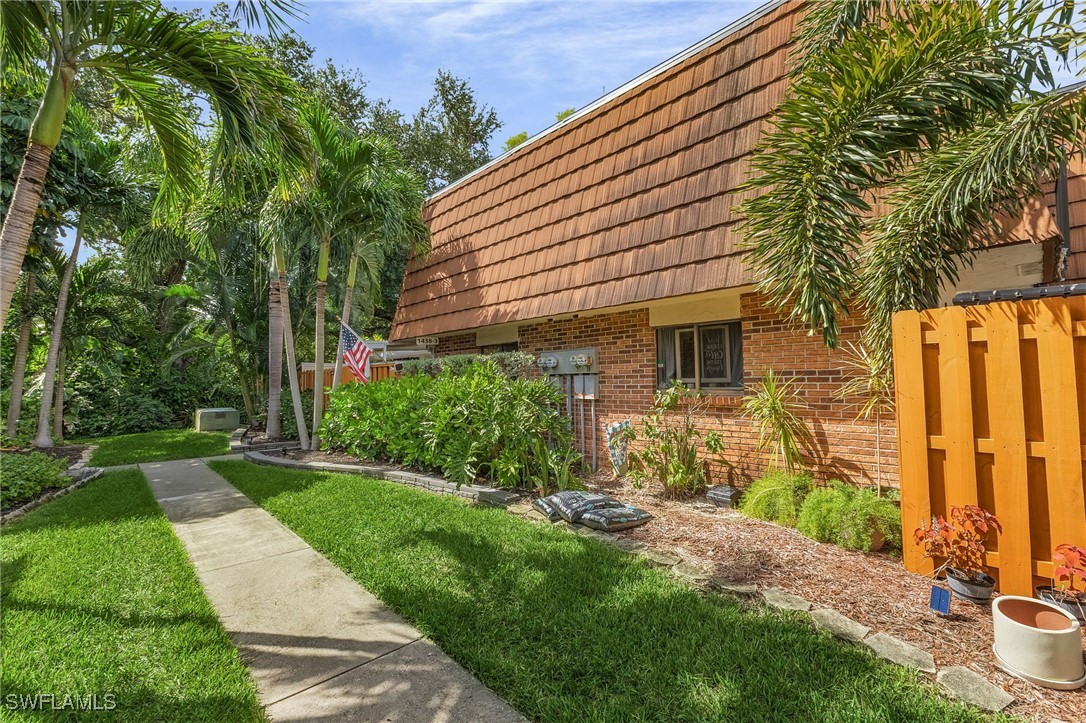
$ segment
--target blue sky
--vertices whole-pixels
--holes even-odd
[[[298,33],[316,48],[316,59],[333,58],[336,63],[356,68],[366,76],[369,96],[388,98],[398,109],[410,115],[429,99],[436,70],[442,67],[470,81],[481,101],[495,108],[504,126],[495,136],[494,151],[509,136],[521,131],[538,132],[553,123],[555,113],[570,107],[579,108],[763,4],[760,0],[549,0],[358,0],[351,2],[305,2],[307,20],[293,23]],[[187,3],[175,1],[176,7],[209,6],[207,2]]]

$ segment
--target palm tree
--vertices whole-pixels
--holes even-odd
[[[94,232],[95,226],[111,213],[122,211],[125,205],[135,202],[139,190],[137,184],[123,173],[120,160],[121,148],[118,142],[95,142],[88,140],[83,143],[85,181],[78,208],[78,220],[72,249],[61,277],[42,385],[42,398],[35,446],[45,448],[53,446],[49,423],[50,410],[56,379],[60,379],[57,395],[58,405],[62,405],[63,397],[64,326],[68,303],[69,287],[77,264],[81,245],[87,232]],[[54,422],[54,430],[63,428]]]
[[[421,246],[427,236],[419,216],[422,200],[421,183],[409,172],[403,169],[400,156],[389,143],[379,138],[359,138],[334,119],[321,104],[314,102],[307,107],[305,116],[317,155],[316,173],[297,193],[284,192],[280,195],[282,212],[294,222],[296,231],[317,241],[319,248],[316,273],[315,324],[315,375],[311,448],[316,449],[319,443],[316,433],[323,416],[323,376],[325,357],[326,297],[333,244],[354,238],[351,267],[356,271],[362,248],[368,249],[367,260],[375,258],[384,245],[412,241]],[[348,319],[356,273],[349,273],[344,310]],[[378,244],[362,246],[360,239],[367,234]],[[375,281],[374,264],[368,264],[370,278]]]
[[[834,348],[838,341],[839,319],[858,300],[869,316],[867,349],[884,355],[888,349],[890,316],[897,310],[932,305],[943,283],[955,280],[960,262],[971,263],[973,251],[998,231],[993,219],[1001,212],[1015,215],[1069,156],[1086,148],[1082,119],[1086,103],[1080,90],[1057,91],[1048,56],[1066,61],[1069,52],[1086,41],[1086,31],[1076,28],[1073,3],[1059,3],[1053,10],[1037,0],[996,0],[990,3],[825,1],[815,4],[800,27],[789,92],[757,150],[747,190],[757,195],[741,206],[749,261],[762,277],[760,286],[778,307]]]
[[[66,363],[77,350],[91,340],[97,343],[126,326],[124,316],[130,300],[131,291],[118,274],[115,259],[106,255],[98,255],[77,266],[71,260],[79,251],[73,247],[73,252],[66,257],[61,251],[48,254],[46,259],[54,272],[42,278],[42,294],[45,300],[64,310],[64,335],[58,338],[54,332],[50,353],[51,365],[47,362],[42,381],[42,398],[36,446],[52,446],[50,427],[57,443],[63,442],[63,415]],[[49,444],[41,445],[42,425]]]
[[[221,160],[231,150],[272,151],[272,158],[301,163],[308,159],[307,141],[294,122],[291,106],[296,86],[262,54],[231,31],[166,9],[154,0],[72,0],[41,2],[26,1],[0,2],[0,58],[5,66],[14,66],[31,75],[44,62],[50,77],[31,129],[23,163],[0,236],[0,329],[8,311],[34,221],[51,156],[61,137],[64,121],[78,76],[85,71],[100,74],[114,86],[117,102],[135,110],[157,140],[174,196],[195,191],[201,161],[195,123],[172,91],[178,84],[201,95],[223,128],[215,156]],[[280,12],[293,13],[292,0],[247,0],[238,4],[237,12],[250,20],[262,14],[269,24],[281,23]]]

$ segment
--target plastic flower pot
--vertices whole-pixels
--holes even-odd
[[[1009,673],[1044,687],[1066,690],[1076,689],[1086,684],[1086,667],[1083,663],[1080,624],[1073,616],[1061,608],[1046,602],[1019,596],[1001,596],[994,601],[992,610],[995,642],[993,648],[999,666]]]
[[[1060,607],[1068,612],[1081,623],[1086,623],[1086,594],[1066,592],[1052,586],[1040,586],[1035,588],[1036,596],[1040,599]]]
[[[990,599],[994,591],[995,579],[986,574],[980,573],[974,575],[964,571],[948,567],[946,571],[946,580],[953,595],[957,598],[978,604],[986,604]]]

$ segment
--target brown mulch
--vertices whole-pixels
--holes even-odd
[[[597,474],[588,485],[651,512],[655,519],[624,534],[654,547],[679,550],[682,556],[704,563],[714,574],[730,580],[780,588],[804,597],[819,606],[830,607],[874,630],[894,635],[932,653],[938,666],[962,666],[973,670],[1014,696],[1016,701],[1006,712],[1035,720],[1086,721],[1086,690],[1058,691],[1041,688],[997,669],[992,652],[993,638],[990,608],[953,600],[949,617],[933,613],[927,605],[933,580],[904,570],[900,558],[881,553],[863,554],[810,540],[793,529],[747,518],[735,511],[716,507],[703,496],[685,501],[671,501],[652,491],[634,488],[624,481]]]
[[[73,464],[79,461],[83,452],[90,446],[74,444],[72,445],[64,445],[56,447],[41,449],[34,447],[6,447],[0,448],[0,453],[5,454],[30,454],[34,452],[40,452],[57,459],[64,459],[67,463],[69,467]]]

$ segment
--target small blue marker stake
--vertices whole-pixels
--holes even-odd
[[[938,586],[933,586],[931,589],[930,600],[929,604],[932,610],[943,615],[949,614],[951,596],[949,591]]]

